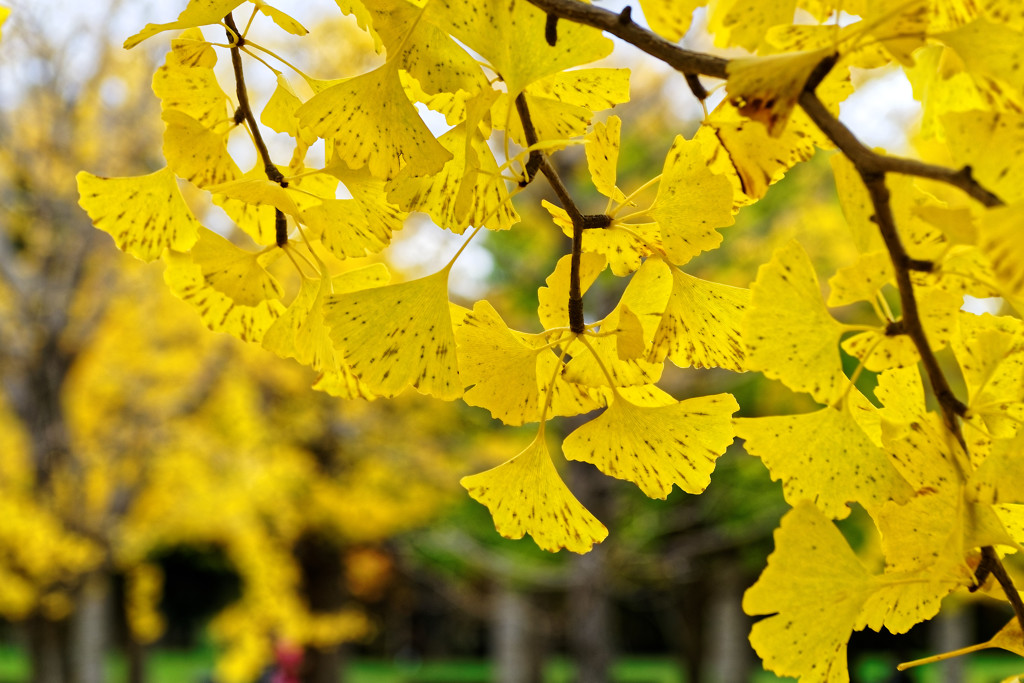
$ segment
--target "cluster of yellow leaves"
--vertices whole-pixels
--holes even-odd
[[[593,29],[561,21],[554,46],[545,41],[545,15],[526,0],[338,0],[338,7],[370,35],[383,63],[333,81],[275,71],[277,87],[259,116],[263,125],[292,137],[295,150],[279,184],[268,178],[262,164],[244,173],[229,155],[228,139],[241,120],[213,71],[218,55],[202,29],[244,4],[240,1],[192,0],[175,22],[148,25],[126,48],[167,29],[183,30],[152,82],[163,109],[165,169],[136,179],[78,175],[82,207],[119,247],[143,260],[164,259],[170,290],[197,309],[208,328],[235,335],[316,370],[315,388],[343,398],[394,397],[408,390],[481,407],[506,424],[539,423],[537,435],[522,452],[499,466],[461,480],[471,496],[489,508],[499,532],[514,539],[530,534],[542,549],[585,552],[608,531],[572,494],[555,466],[544,428],[548,418],[604,411],[568,436],[561,451],[662,499],[675,487],[699,494],[737,433],[781,483],[793,510],[782,522],[769,566],[744,600],[748,613],[764,615],[751,639],[769,669],[809,681],[846,682],[845,645],[852,631],[866,627],[901,632],[935,614],[944,595],[971,585],[980,547],[1019,550],[1024,526],[1021,474],[1024,377],[1019,317],[961,314],[963,295],[1024,301],[1024,189],[1019,150],[1024,142],[1024,17],[1012,0],[932,1],[719,0],[709,10],[709,27],[719,45],[746,49],[751,55],[728,61],[725,101],[707,115],[693,138],[676,137],[657,176],[635,189],[617,187],[621,120],[592,121],[595,113],[629,100],[627,70],[581,67],[610,54],[613,43]],[[951,348],[968,387],[962,444],[927,407],[918,369],[919,354],[889,302],[897,281],[866,189],[849,160],[832,156],[836,186],[859,256],[832,275],[826,300],[811,258],[797,241],[781,246],[746,290],[700,279],[684,270],[693,258],[719,247],[738,210],[761,199],[773,183],[828,142],[798,105],[809,86],[831,112],[854,90],[850,69],[904,67],[924,108],[925,133],[940,145],[936,160],[969,166],[972,177],[1005,200],[1007,206],[986,210],[948,189],[890,174],[892,217],[911,258],[931,265],[913,274],[913,292],[931,349]],[[412,211],[457,234],[511,229],[520,219],[510,200],[525,179],[529,126],[546,154],[582,142],[593,186],[606,198],[604,227],[584,232],[581,253],[564,257],[538,292],[539,333],[512,330],[487,300],[466,309],[449,301],[450,262],[426,277],[400,282],[376,259]],[[738,404],[728,393],[678,400],[657,387],[666,359],[678,366],[761,372],[822,405],[811,413],[732,420]],[[616,306],[580,329],[570,330],[567,303],[575,285],[585,293],[606,269],[629,280]],[[864,566],[829,520],[845,517],[853,502],[867,510],[880,532],[885,564],[876,571]],[[642,0],[651,28],[674,42],[687,32],[696,3]],[[178,191],[183,180],[221,206],[238,229],[227,239],[201,226]],[[879,378],[873,401],[859,392],[844,370],[843,352]],[[872,324],[842,322],[830,308],[869,306],[878,319]],[[259,1],[254,6],[291,34],[305,32],[297,22]],[[451,129],[439,136],[422,119],[416,105],[440,112]],[[570,236],[575,229],[565,209],[544,203],[554,223]],[[307,168],[307,150],[323,139],[326,162]]]

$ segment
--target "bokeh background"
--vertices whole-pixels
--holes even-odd
[[[494,423],[484,411],[408,394],[394,401],[344,402],[313,390],[307,369],[203,328],[196,314],[163,286],[160,264],[145,266],[120,253],[77,206],[76,172],[134,176],[160,169],[163,121],[149,82],[168,45],[165,34],[127,53],[120,43],[147,22],[173,20],[183,1],[14,1],[0,41],[0,564],[0,681],[46,683],[252,681],[301,660],[306,681],[362,683],[620,681],[651,683],[767,681],[745,639],[751,621],[740,610],[741,596],[763,567],[785,504],[761,463],[735,446],[720,460],[708,491],[699,498],[676,492],[666,501],[650,501],[629,484],[605,478],[585,463],[564,464],[571,489],[611,530],[610,538],[586,556],[543,553],[530,540],[510,541],[497,536],[486,509],[465,496],[457,481],[518,453],[532,435]],[[824,273],[853,260],[824,154],[797,168],[726,231],[725,248],[699,257],[689,269],[698,276],[747,287],[775,246],[798,236]],[[524,222],[508,233],[483,235],[460,261],[452,279],[454,296],[465,305],[486,296],[517,329],[535,330],[536,290],[569,244],[538,205],[545,188],[535,186],[519,205]],[[633,189],[659,168],[675,134],[694,132],[702,114],[677,75],[621,45],[611,59],[633,69],[631,101],[614,111],[624,120],[619,185]],[[951,604],[939,620],[898,639],[858,633],[850,646],[855,680],[995,680],[1013,665],[984,655],[966,669],[958,661],[900,678],[894,663],[987,638],[1006,617],[982,603]],[[258,18],[254,35],[308,72],[325,78],[360,73],[375,63],[369,40],[328,0],[280,3],[312,31],[305,39],[286,37]],[[918,111],[908,82],[896,73],[872,72],[842,114],[866,142],[900,153],[912,147]],[[678,397],[732,391],[746,415],[794,413],[811,408],[775,382],[727,371],[667,371],[664,386]],[[387,254],[389,267],[407,277],[433,272],[462,240],[414,215]],[[578,149],[555,157],[576,198],[600,208]],[[842,530],[868,553],[875,541],[869,520],[855,509]],[[256,102],[267,100],[274,76],[251,62],[246,73]],[[614,280],[587,296],[591,314],[600,315],[619,299]],[[227,217],[194,193],[188,197],[207,226],[228,230]],[[288,158],[288,138],[266,132],[275,156]],[[687,41],[709,50],[698,20]],[[241,166],[256,162],[250,148],[234,150]],[[562,436],[577,425],[565,419],[552,425]]]

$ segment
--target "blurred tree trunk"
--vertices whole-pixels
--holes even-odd
[[[965,647],[971,643],[971,626],[969,618],[970,613],[962,604],[958,609],[942,611],[933,622],[933,626],[930,630],[930,638],[931,642],[929,650],[933,652],[945,652]],[[956,657],[938,664],[940,683],[960,683],[966,679],[965,658],[961,657]]]
[[[492,601],[492,642],[491,649],[496,662],[496,683],[540,683],[542,678],[543,659],[541,655],[543,650],[539,641],[543,630],[538,628],[529,595],[525,592],[502,582],[496,588]]]
[[[128,674],[127,683],[145,683],[147,679],[146,662],[147,664],[146,650],[146,646],[138,642],[133,638],[129,637],[126,646],[126,653]]]
[[[67,637],[66,622],[51,621],[38,614],[30,618],[27,623],[31,669],[31,683],[67,683],[67,663],[65,658]]]
[[[100,569],[85,576],[77,595],[76,608],[69,619],[69,631],[68,638],[70,669],[70,682],[75,683],[106,683],[105,657],[110,629],[110,577],[104,570]]]
[[[342,608],[345,599],[343,558],[340,546],[330,539],[315,533],[307,533],[296,543],[295,552],[302,572],[303,592],[311,611],[315,613],[334,612]],[[338,683],[342,682],[343,653],[340,644],[331,647],[319,648],[307,646],[304,652],[301,677],[302,683]]]
[[[714,580],[710,588],[707,607],[707,632],[706,645],[702,650],[707,654],[704,669],[711,683],[746,683],[750,678],[750,649],[747,639],[750,619],[743,613],[741,605],[744,584],[742,572],[734,562],[718,562],[718,568],[713,574]]]
[[[607,588],[608,582],[607,544],[598,544],[588,554],[571,557],[567,612],[568,643],[571,657],[577,668],[576,680],[582,683],[605,683],[609,681],[614,648],[611,621],[611,603]],[[607,520],[611,517],[611,500],[608,479],[595,468],[581,465],[570,470],[571,480],[570,487],[581,501],[598,519]]]

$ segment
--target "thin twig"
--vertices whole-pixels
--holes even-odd
[[[538,169],[545,176],[571,220],[573,228],[568,307],[569,327],[574,334],[583,334],[585,330],[580,276],[583,232],[588,227],[588,218],[578,208],[554,167],[543,153],[535,150],[531,154],[530,163],[536,163]],[[520,93],[516,99],[516,105],[524,130],[527,143],[531,146],[537,145],[538,140],[524,95]]]
[[[267,178],[283,187],[288,185],[283,175],[272,161],[249,102],[244,77],[240,48],[244,43],[244,39],[238,29],[230,12],[223,18],[227,28],[227,35],[231,46],[230,50],[236,85],[236,94],[238,102],[239,111],[249,127],[261,158],[264,164]]]

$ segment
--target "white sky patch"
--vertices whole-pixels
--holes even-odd
[[[921,116],[921,104],[914,99],[911,86],[903,71],[895,67],[860,84],[854,74],[854,83],[857,89],[840,107],[840,119],[854,134],[859,140],[869,147],[880,147],[890,152],[899,153],[907,151],[910,146],[910,134]]]
[[[998,297],[977,298],[969,295],[964,295],[964,303],[960,310],[977,315],[981,315],[987,313],[997,316],[1002,309],[1004,302],[1002,298]]]

